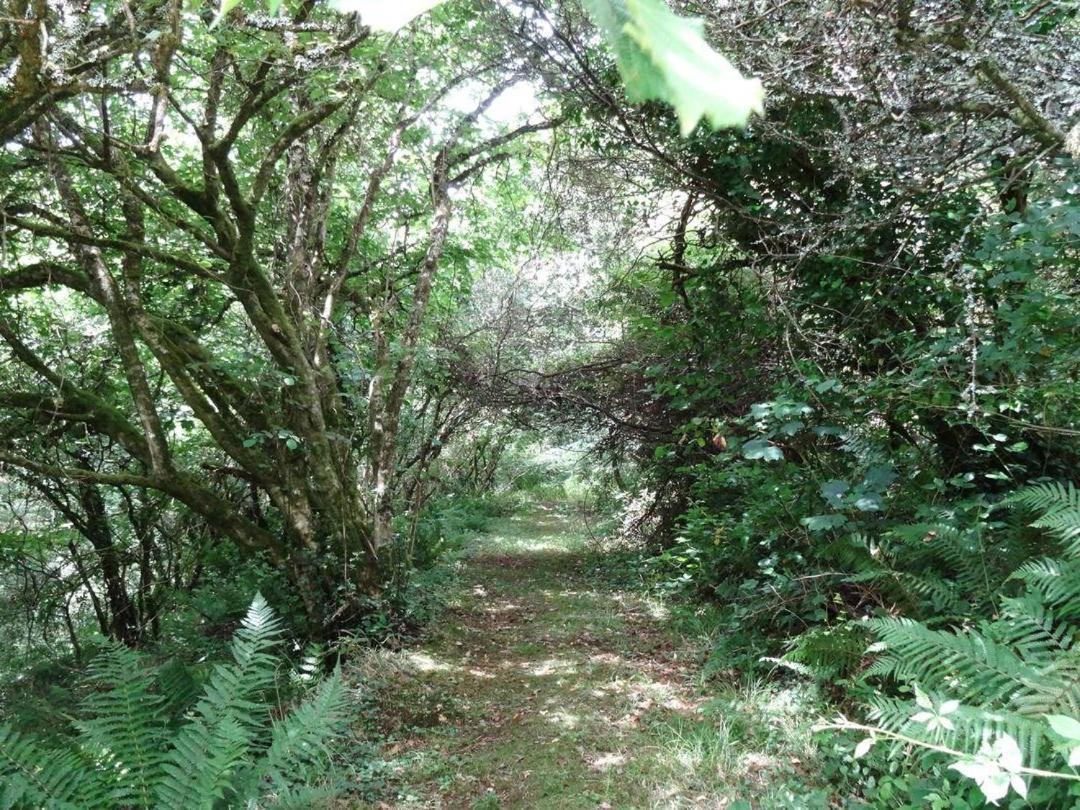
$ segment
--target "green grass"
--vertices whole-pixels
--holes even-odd
[[[628,580],[612,582],[596,573],[599,558],[574,518],[554,508],[534,507],[530,511],[498,520],[470,545],[446,614],[425,637],[408,649],[371,652],[354,666],[353,679],[371,690],[390,785],[379,806],[490,808],[653,808],[750,806],[755,807],[818,807],[811,787],[814,751],[808,728],[816,718],[814,689],[806,685],[702,684],[699,674],[709,642],[704,636],[675,633],[665,605],[635,589]]]

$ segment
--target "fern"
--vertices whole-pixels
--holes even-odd
[[[336,673],[321,684],[314,696],[295,710],[286,718],[274,724],[271,741],[262,770],[277,783],[288,783],[287,775],[299,766],[311,763],[330,754],[325,747],[327,723],[338,724],[345,719],[346,697],[340,673]]]
[[[260,700],[260,692],[272,684],[275,660],[269,653],[281,632],[280,626],[261,595],[256,597],[232,643],[233,663],[215,667],[202,699],[195,706],[193,719],[180,732],[165,765],[165,773],[158,794],[162,804],[179,807],[198,807],[201,800],[224,798],[235,774],[268,720],[269,706]]]
[[[1042,601],[1031,595],[1003,600],[1003,617],[1007,620],[996,623],[993,627],[998,633],[998,640],[1013,647],[1024,660],[1037,664],[1044,662],[1050,656],[1067,654],[1073,647],[1074,631],[1066,623],[1056,623],[1053,612],[1045,607]]]
[[[848,622],[837,625],[814,628],[799,635],[792,643],[791,648],[782,659],[770,659],[775,662],[805,674],[811,675],[818,680],[829,681],[848,676],[858,668],[863,659],[866,646],[866,629],[858,623]]]
[[[1064,554],[1069,557],[1080,557],[1080,491],[1071,483],[1045,482],[1032,485],[1016,492],[1006,501],[1010,504],[1022,506],[1041,513],[1041,517],[1031,525],[1035,527],[1047,529],[1064,543]]]
[[[105,791],[99,780],[98,773],[73,750],[49,750],[32,739],[6,726],[0,726],[0,808],[53,808],[60,810],[104,806],[92,798],[104,796]]]
[[[858,534],[829,546],[825,552],[832,563],[851,571],[845,582],[857,585],[872,585],[880,596],[909,613],[946,620],[957,619],[992,604],[1010,571],[990,562],[984,548],[984,523],[962,528],[941,522],[897,526],[890,530],[879,545],[872,545],[868,537]]]
[[[322,784],[329,742],[347,719],[347,699],[339,673],[319,684],[307,700],[273,723],[270,696],[278,660],[271,652],[282,634],[282,627],[263,598],[257,595],[232,642],[232,663],[216,665],[200,697],[176,731],[170,731],[169,710],[190,704],[191,675],[174,663],[155,672],[140,653],[118,646],[112,647],[90,667],[91,692],[81,706],[82,717],[74,723],[77,734],[67,747],[56,748],[0,726],[0,808],[206,808],[273,803],[298,807],[311,806],[316,796],[332,794],[332,786],[310,784],[315,773]]]
[[[888,535],[898,541],[892,551],[894,566],[914,582],[925,584],[925,594],[938,596],[945,605],[968,612],[973,604],[977,608],[991,604],[1000,586],[1010,571],[996,569],[988,560],[984,540],[985,524],[981,523],[963,529],[941,522],[906,525],[894,528]],[[940,591],[943,587],[949,594],[949,598],[941,598]]]
[[[174,659],[161,666],[157,673],[157,684],[164,701],[164,711],[168,717],[180,717],[184,711],[196,701],[199,696],[199,686],[188,667],[178,660]]]
[[[918,714],[910,702],[879,694],[871,700],[871,715],[883,728],[973,753],[988,739],[1005,732],[1016,740],[1026,761],[1036,763],[1049,735],[1044,715],[1080,716],[1080,629],[1073,622],[1080,614],[1080,516],[1080,493],[1070,484],[1040,484],[1015,492],[1005,503],[1037,511],[1039,516],[1032,525],[1061,541],[1065,559],[1031,559],[994,587],[989,603],[998,602],[998,614],[976,625],[945,630],[908,618],[881,618],[867,622],[880,643],[881,655],[863,676],[868,679],[883,678],[913,684],[943,700],[960,700],[962,709],[949,715],[951,728],[921,726],[912,719]],[[973,585],[975,568],[957,561],[953,569],[958,581]],[[1000,596],[1004,583],[1022,582],[1026,590],[1017,596]]]
[[[1053,607],[1060,618],[1074,618],[1080,616],[1080,561],[1064,561],[1052,559],[1042,559],[1029,562],[1019,568],[1013,577],[1024,582],[1043,599],[1047,606]]]
[[[870,621],[871,628],[886,645],[889,653],[871,668],[875,675],[890,674],[902,680],[916,682],[926,688],[938,688],[965,702],[994,705],[1001,708],[1023,705],[1039,695],[1056,694],[1062,685],[1042,668],[1026,661],[1010,646],[996,641],[987,634],[971,630],[959,633],[929,629],[920,623],[909,619],[884,619]],[[1038,707],[1042,711],[1060,710],[1067,713],[1066,707],[1049,705]]]
[[[1045,748],[1045,725],[1041,720],[1005,712],[988,712],[982,708],[961,705],[956,711],[948,715],[953,728],[937,728],[929,732],[924,724],[913,719],[911,702],[879,694],[869,697],[869,718],[885,729],[974,754],[986,743],[1003,734],[1012,736],[1031,761],[1037,760]]]
[[[209,724],[202,718],[197,718],[186,726],[170,754],[157,795],[161,806],[202,808],[213,806],[230,792],[235,776],[254,741],[252,734],[230,713]]]
[[[99,759],[110,783],[109,802],[111,806],[146,808],[152,806],[155,778],[163,758],[165,739],[165,724],[162,711],[163,699],[153,692],[154,673],[138,653],[121,645],[115,645],[92,664],[90,672],[93,685],[98,688],[83,701],[82,711],[88,718],[75,723],[81,734],[80,745],[92,758]]]

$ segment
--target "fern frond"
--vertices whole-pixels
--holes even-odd
[[[141,655],[129,648],[115,643],[90,665],[90,680],[97,688],[84,699],[82,709],[87,719],[75,723],[81,735],[80,745],[91,757],[99,762],[111,784],[110,804],[117,807],[152,807],[159,767],[164,758],[165,724],[162,698],[152,692],[154,676]]]
[[[255,656],[262,653],[276,642],[282,633],[281,623],[261,594],[256,594],[239,628],[234,635],[232,650],[237,663],[242,667],[250,664]]]
[[[327,783],[325,775],[329,769],[330,759],[329,740],[341,730],[346,716],[345,690],[339,673],[335,672],[332,677],[322,682],[310,696],[292,709],[290,713],[272,726],[269,745],[258,759],[244,763],[231,781],[238,797],[256,796],[269,790],[280,802],[282,793],[293,790],[297,785],[307,785],[313,782]]]
[[[962,705],[948,716],[954,728],[938,726],[931,732],[925,724],[911,719],[921,710],[914,703],[878,694],[868,698],[870,718],[885,729],[975,755],[984,743],[1007,733],[1017,741],[1025,762],[1036,763],[1045,744],[1045,725],[1039,720],[1008,712],[993,712],[981,708]],[[932,694],[934,698],[946,699],[949,693]]]
[[[1055,656],[1067,654],[1072,647],[1075,634],[1068,624],[1056,621],[1053,612],[1045,607],[1042,601],[1027,594],[1021,597],[1003,599],[1002,604],[1002,621],[995,622],[992,628],[996,640],[1014,648],[1024,660],[1037,665],[1044,664]]]
[[[306,785],[290,786],[272,792],[273,807],[279,810],[310,810],[311,808],[327,806],[330,800],[339,793],[340,786],[331,783],[317,786]]]
[[[262,699],[264,691],[273,683],[276,661],[269,652],[281,634],[281,625],[261,595],[257,595],[234,638],[232,648],[234,663],[215,666],[203,695],[193,710],[194,717],[178,734],[173,748],[168,755],[158,795],[164,805],[178,807],[201,806],[211,798],[218,801],[229,791],[244,758],[250,754],[255,742],[268,725],[269,705]]]
[[[346,718],[346,691],[339,672],[335,672],[319,685],[313,695],[299,705],[284,719],[274,723],[270,745],[259,771],[277,784],[286,784],[299,773],[307,772],[313,764],[329,757],[328,741],[341,730]]]
[[[870,540],[864,533],[853,533],[849,536],[827,544],[823,550],[824,556],[839,566],[856,573],[881,570],[881,565],[872,552],[870,545]]]
[[[241,681],[238,685],[242,693],[252,694],[273,684],[276,660],[269,652],[280,640],[283,630],[280,622],[260,593],[256,595],[240,627],[235,634],[231,648]]]
[[[266,800],[298,807],[313,806],[317,798],[327,798],[339,787],[325,778],[329,739],[342,728],[348,707],[340,673],[319,685],[312,694],[278,722],[271,724],[267,688],[274,683],[276,660],[269,652],[282,633],[280,624],[262,598],[257,596],[233,641],[233,662],[215,667],[204,692],[177,733],[168,724],[169,710],[187,703],[193,681],[183,666],[151,671],[141,653],[116,645],[93,663],[90,674],[94,689],[81,705],[84,718],[74,724],[79,733],[76,747],[50,747],[0,725],[0,809],[111,810],[115,808],[199,808],[253,806]]]
[[[1000,569],[988,563],[980,527],[962,529],[942,523],[924,523],[895,527],[888,535],[901,541],[895,548],[896,567],[925,579],[935,578],[946,586],[956,599],[982,604],[991,602],[1001,582],[1005,580],[1009,571]]]
[[[819,627],[805,632],[795,639],[791,648],[782,660],[787,664],[795,663],[808,668],[818,680],[830,680],[848,675],[857,669],[862,661],[867,644],[866,628],[852,621],[835,627]]]
[[[1023,506],[1042,513],[1040,518],[1030,525],[1047,529],[1063,541],[1066,556],[1073,558],[1080,557],[1080,491],[1072,483],[1050,482],[1042,482],[1024,488],[1015,493],[1005,501],[1010,504]]]
[[[108,791],[96,778],[97,774],[76,752],[69,749],[47,750],[28,737],[19,733],[7,726],[0,726],[0,808],[54,808],[65,810],[108,806]]]
[[[1010,706],[1036,713],[1033,706],[1023,701],[1055,694],[1063,685],[1042,668],[1031,665],[1009,647],[973,630],[957,633],[930,629],[911,619],[876,619],[869,623],[888,650],[872,669],[873,674],[890,674],[902,680],[917,682],[925,688],[938,689],[967,703],[1005,709]]]
[[[950,613],[954,615],[970,605],[964,598],[961,591],[950,581],[942,578],[928,566],[924,571],[917,573],[909,571],[897,571],[894,578],[902,586],[912,602],[917,604],[916,596],[929,603],[935,613]],[[939,616],[937,621],[948,620],[948,616]]]
[[[240,723],[234,715],[228,714],[209,722],[200,716],[184,727],[163,768],[163,777],[159,785],[157,797],[162,807],[211,808],[231,795],[234,779],[249,754],[253,739],[252,731]]]
[[[192,705],[197,699],[199,692],[199,686],[188,667],[180,661],[174,658],[159,668],[157,675],[157,683],[161,694],[164,700],[164,709],[166,716],[175,718]]]
[[[1056,615],[1060,618],[1074,618],[1080,616],[1080,560],[1072,561],[1064,561],[1053,559],[1032,560],[1021,566],[1012,577],[1022,581],[1042,596],[1048,606],[1054,609]]]
[[[1032,484],[1023,488],[1008,496],[1004,502],[1011,505],[1021,505],[1036,511],[1048,512],[1060,509],[1068,509],[1080,511],[1080,491],[1070,482],[1066,483],[1052,481]]]
[[[1017,741],[1025,760],[1035,766],[1049,728],[1044,721],[1046,715],[1080,716],[1080,630],[1075,621],[1080,614],[1080,494],[1072,484],[1046,483],[1025,488],[1003,502],[1040,513],[1032,527],[1047,530],[1041,533],[1025,531],[1018,521],[991,524],[984,521],[969,534],[945,528],[904,527],[892,533],[907,550],[906,568],[910,570],[912,560],[944,560],[959,584],[973,594],[986,593],[984,608],[996,606],[999,614],[975,628],[940,630],[906,618],[872,620],[869,625],[884,646],[884,653],[864,672],[864,678],[889,677],[917,684],[935,700],[960,699],[963,705],[942,724],[933,713],[920,712],[916,706],[879,693],[871,698],[871,714],[884,728],[974,754],[983,743],[1007,733]],[[1047,545],[1047,532],[1060,540],[1070,559],[1029,559],[1004,580],[997,573],[1033,548],[1033,541]],[[982,526],[997,532],[993,556],[983,552]],[[1010,579],[1025,583],[1026,589],[1019,596],[1002,596],[1003,585]],[[920,715],[934,719],[924,725],[912,719]],[[977,582],[981,567],[984,583]]]
[[[849,538],[829,545],[824,552],[834,565],[855,572],[844,580],[851,584],[874,584],[890,601],[916,608],[924,607],[927,602],[935,613],[956,613],[967,604],[956,585],[938,573],[935,566],[922,564],[912,565],[897,559],[896,554],[879,548],[872,550],[868,539],[863,535],[856,533]]]
[[[771,656],[764,656],[758,659],[761,662],[766,662],[785,669],[805,677],[813,679],[819,679],[819,674],[812,667],[786,658]]]

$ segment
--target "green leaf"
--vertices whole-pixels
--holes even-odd
[[[809,516],[801,519],[800,523],[812,532],[822,531],[841,527],[848,522],[847,516],[836,514],[824,515]]]
[[[210,28],[212,29],[218,25],[229,12],[239,5],[242,0],[220,0],[218,12],[214,19],[211,23]]]
[[[861,511],[880,511],[881,508],[879,495],[873,493],[869,493],[860,497],[855,500],[855,508]]]
[[[870,466],[864,477],[864,482],[867,487],[878,491],[882,491],[888,488],[897,478],[897,474],[894,467],[890,464],[877,464]]]
[[[805,423],[800,420],[793,420],[783,424],[779,429],[779,432],[785,435],[789,436],[793,435],[805,427]]]
[[[679,118],[682,135],[689,135],[704,116],[715,128],[744,127],[753,112],[761,113],[764,91],[759,78],[747,79],[723,56],[710,47],[704,37],[704,22],[698,18],[686,18],[676,15],[660,0],[586,0],[585,5],[615,52],[618,68],[630,100],[634,102],[657,100],[671,104]]]
[[[850,488],[849,484],[845,481],[837,479],[828,481],[821,485],[819,492],[824,499],[832,506],[836,508],[843,508],[843,496]]]
[[[764,439],[755,439],[745,443],[742,448],[742,453],[745,458],[753,460],[760,459],[764,459],[770,461],[782,460],[784,458],[782,450]]]
[[[1080,741],[1080,721],[1071,717],[1063,715],[1046,715],[1046,718],[1052,729],[1058,734],[1070,741]]]

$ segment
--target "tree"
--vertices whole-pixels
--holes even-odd
[[[41,447],[25,436],[8,435],[0,462],[41,479],[161,491],[252,553],[263,554],[288,572],[315,628],[330,634],[355,614],[358,599],[380,588],[380,547],[388,538],[395,444],[433,289],[451,235],[452,191],[474,180],[521,137],[553,125],[545,119],[486,136],[477,120],[516,76],[512,58],[504,53],[454,46],[462,18],[449,11],[396,41],[375,36],[352,18],[323,13],[307,2],[286,19],[236,13],[228,25],[209,30],[209,12],[186,14],[177,2],[101,7],[113,26],[131,25],[124,50],[99,64],[100,86],[78,85],[22,123],[3,158],[5,267],[0,282],[7,315],[0,324],[0,338],[22,370],[0,392],[5,407],[58,428]],[[251,487],[272,511],[248,514],[205,474],[208,467]],[[81,328],[99,334],[102,353],[89,363],[70,347]],[[108,463],[94,469],[71,460],[85,447],[107,447]],[[358,369],[343,346],[350,340],[371,346]],[[446,102],[460,88],[473,100],[462,113]],[[418,52],[439,54],[423,65]]]

